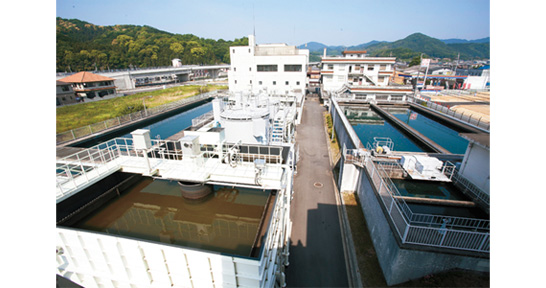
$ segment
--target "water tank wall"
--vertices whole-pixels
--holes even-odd
[[[131,286],[146,287],[210,287],[214,285],[221,287],[261,287],[260,272],[266,264],[258,259],[247,259],[183,248],[172,245],[167,245],[127,238],[75,230],[67,228],[57,228],[57,247],[61,253],[57,258],[57,274],[85,287],[127,287]]]
[[[257,142],[253,135],[254,127],[252,120],[233,120],[225,119],[223,122],[223,126],[225,129],[225,138],[227,142],[232,143],[237,143],[240,139],[242,143],[256,144]]]
[[[122,182],[132,177],[135,178],[124,183],[125,186],[119,188],[122,190],[138,180],[142,177],[141,175],[119,172],[113,174],[108,176],[102,180],[60,202],[56,206],[56,221],[58,222],[74,212],[78,208],[82,207]],[[86,210],[79,213],[71,218],[70,222],[76,221],[82,218],[94,209],[90,209],[91,211]],[[109,197],[104,197],[105,199],[101,199],[101,203],[97,203],[93,204],[94,207],[101,204],[110,199]],[[70,225],[70,223],[65,223],[62,225]]]

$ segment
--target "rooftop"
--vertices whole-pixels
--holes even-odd
[[[363,50],[359,51],[343,51],[342,54],[366,54],[367,52],[366,50]]]
[[[61,79],[59,81],[63,82],[74,83],[86,83],[91,82],[110,81],[114,81],[114,79],[89,72],[81,72],[74,74]]]

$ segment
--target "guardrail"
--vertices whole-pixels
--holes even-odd
[[[483,129],[489,131],[490,129],[490,121],[482,121],[482,117],[477,118],[477,117],[470,113],[466,114],[464,113],[459,113],[449,108],[439,104],[423,99],[416,98],[412,96],[408,96],[407,99],[408,102],[411,102],[421,106],[427,108],[434,110],[451,117]]]
[[[59,144],[65,142],[74,140],[100,132],[104,130],[149,117],[153,115],[159,114],[168,110],[180,107],[192,102],[194,102],[211,97],[218,94],[219,90],[213,91],[186,98],[159,106],[151,108],[147,108],[144,112],[143,110],[132,113],[85,126],[56,134],[56,143]]]
[[[114,161],[121,155],[118,141],[116,139],[99,144],[92,147],[57,160],[56,175],[56,180],[57,192],[56,196],[57,200],[66,196],[77,189],[88,185],[94,181],[94,180],[118,170],[120,168],[119,164]]]
[[[427,214],[414,213],[407,204],[401,197],[394,197],[401,195],[396,187],[389,178],[387,173],[380,164],[376,164],[373,160],[364,153],[360,153],[356,150],[347,150],[344,146],[343,155],[348,163],[355,163],[364,168],[368,173],[371,185],[374,186],[388,217],[394,225],[396,232],[402,243],[421,245],[489,253],[490,231],[490,220]]]
[[[121,165],[118,159],[123,156],[152,159],[167,160],[182,160],[183,156],[180,141],[155,139],[151,139],[151,148],[144,151],[135,149],[132,138],[115,138],[62,158],[57,160],[57,169],[56,173],[57,187],[57,200],[62,199],[75,191],[87,186],[106,175],[114,172],[120,169]],[[261,159],[270,164],[283,165],[283,146],[270,146],[250,145],[244,144],[242,145],[236,145],[238,150],[234,156],[234,164],[240,164],[243,162],[253,162],[257,159]],[[217,150],[210,150],[205,147],[198,156],[206,160],[211,157],[210,154],[215,154]],[[223,154],[227,156],[233,144],[224,144],[222,148]],[[123,164],[126,168],[128,164]]]

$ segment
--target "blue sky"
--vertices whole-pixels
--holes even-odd
[[[440,39],[456,38],[472,40],[490,36],[490,4],[488,0],[459,0],[455,1],[431,0],[334,1],[318,0],[290,0],[260,1],[238,0],[232,1],[210,0],[191,1],[183,0],[144,1],[138,0],[56,0],[56,16],[64,18],[75,18],[98,25],[132,24],[137,25],[148,25],[161,30],[181,34],[192,34],[206,38],[231,40],[252,34],[255,25],[257,43],[285,43],[297,45],[312,41],[320,42],[329,45],[356,45],[374,40],[385,41],[396,41],[416,32]]]

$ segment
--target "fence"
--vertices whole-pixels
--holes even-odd
[[[116,138],[111,140],[97,145],[57,160],[56,174],[57,188],[57,200],[69,195],[74,191],[80,188],[85,187],[106,175],[115,172],[121,167],[117,160],[120,156],[144,157],[143,153],[134,149],[132,138]],[[148,151],[146,156],[155,159],[182,160],[182,153],[179,147],[180,143],[174,143],[177,141],[163,140],[152,140],[152,149]]]
[[[420,99],[412,97],[413,96],[408,96],[408,101],[427,108],[432,109],[446,115],[459,120],[475,126],[483,129],[489,132],[490,128],[490,121],[482,121],[482,117],[477,118],[472,114],[459,113],[444,106],[424,99]]]
[[[57,201],[60,201],[73,192],[94,183],[106,175],[114,172],[120,169],[121,165],[118,159],[123,156],[151,159],[168,160],[183,160],[181,143],[179,141],[167,140],[159,140],[155,139],[151,140],[152,147],[145,152],[134,148],[133,139],[129,138],[115,138],[110,140],[57,160],[57,169],[56,173],[57,187]],[[281,165],[284,161],[283,152],[283,147],[279,146],[240,145],[226,144],[221,147],[223,156],[234,157],[233,164],[239,164],[243,162],[253,162],[257,159],[261,159],[266,163]],[[203,147],[200,154],[196,156],[206,160],[214,155],[210,154],[218,154],[218,150],[210,147]],[[230,150],[233,146],[237,146],[237,152],[231,156]],[[123,164],[126,169],[129,164]]]
[[[144,111],[143,110],[132,113],[82,127],[56,134],[56,143],[58,144],[77,139],[111,128],[123,125],[127,123],[135,121],[176,108],[181,107],[190,103],[206,99],[218,94],[219,90],[215,90],[210,92],[183,99],[156,107],[148,108]]]
[[[348,163],[355,163],[364,168],[368,173],[371,185],[375,187],[375,190],[385,208],[386,213],[394,225],[397,234],[403,243],[456,249],[479,252],[489,253],[490,229],[490,220],[427,214],[414,213],[404,200],[400,197],[395,197],[401,195],[396,187],[389,178],[387,173],[381,164],[375,163],[371,158],[357,152],[344,149],[343,154]],[[388,168],[392,170],[393,166]]]

